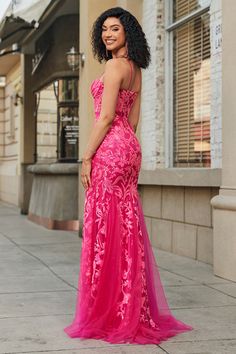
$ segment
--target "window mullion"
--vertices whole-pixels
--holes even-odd
[[[209,13],[203,14],[210,6],[206,6],[195,11],[189,15],[181,18],[181,25],[170,31],[167,30],[166,35],[167,40],[166,47],[166,104],[166,129],[165,133],[166,141],[166,167],[208,167],[210,162],[209,151],[210,140],[209,131],[209,106],[210,102],[209,89],[209,72],[210,68],[209,63],[210,54],[209,21]],[[178,19],[196,6],[194,2],[186,4],[192,6],[187,6],[182,0],[176,1],[176,7],[173,9],[173,1],[169,0],[166,11],[166,23],[170,22],[171,16]],[[177,21],[173,24],[180,23],[180,21]],[[187,17],[189,21],[185,21]]]
[[[202,8],[196,10],[180,19],[176,21],[170,25],[166,27],[166,31],[170,32],[179,27],[183,25],[193,19],[200,16],[201,15],[209,10],[210,6],[211,5],[206,5],[208,6],[200,7]]]
[[[173,167],[174,163],[173,162],[173,154],[174,150],[173,149],[174,145],[173,134],[174,129],[173,128],[174,121],[173,120],[173,79],[172,81],[173,75],[173,32],[166,32],[165,58],[165,168]],[[166,0],[165,5],[165,22],[166,26],[173,18],[173,0]]]

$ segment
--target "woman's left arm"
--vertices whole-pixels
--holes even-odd
[[[119,90],[122,82],[122,78],[119,60],[115,59],[111,59],[105,64],[104,86],[101,109],[99,120],[95,124],[89,138],[86,150],[82,159],[83,162],[82,165],[81,177],[82,183],[85,188],[89,187],[91,183],[90,177],[91,169],[91,159],[93,155],[105,137],[112,124],[112,122],[115,116],[115,112]]]

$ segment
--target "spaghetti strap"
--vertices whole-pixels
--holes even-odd
[[[128,89],[129,91],[131,88],[132,81],[133,75],[133,69],[132,64],[130,60],[128,60],[128,61],[130,65],[130,72],[131,70],[130,75],[130,79]]]

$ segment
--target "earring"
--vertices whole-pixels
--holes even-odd
[[[108,51],[106,47],[106,58],[108,58]]]

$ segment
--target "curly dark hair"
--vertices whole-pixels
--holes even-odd
[[[115,17],[119,19],[124,28],[126,39],[128,51],[128,58],[134,61],[136,65],[142,68],[147,68],[151,60],[150,55],[150,49],[147,42],[145,35],[139,23],[135,17],[128,11],[120,7],[115,7],[107,10],[101,14],[93,24],[91,39],[93,53],[100,63],[104,60],[106,61],[112,58],[111,52],[106,53],[106,48],[102,40],[102,26],[105,20],[110,17]]]

